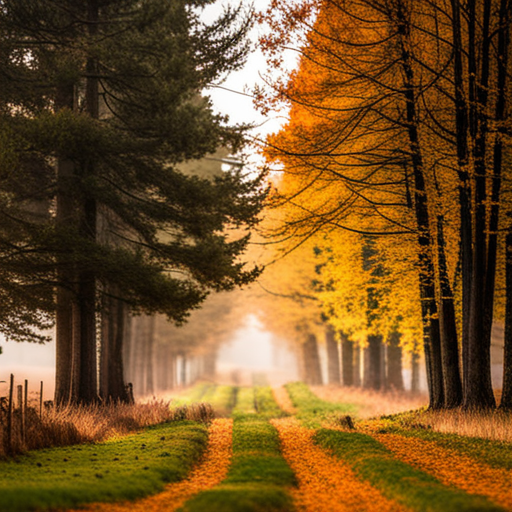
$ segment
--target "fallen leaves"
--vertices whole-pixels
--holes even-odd
[[[375,438],[390,450],[404,462],[429,473],[446,485],[453,485],[471,494],[486,496],[497,504],[512,510],[512,471],[490,467],[454,450],[447,449],[434,442],[411,437],[407,437],[394,434],[372,434]]]
[[[280,434],[283,455],[295,473],[300,487],[292,492],[298,512],[373,512],[377,510],[381,512],[398,512],[407,510],[402,506],[386,498],[377,490],[369,484],[358,479],[349,466],[329,455],[312,441],[313,431],[300,426],[297,420],[293,418],[270,420]]]

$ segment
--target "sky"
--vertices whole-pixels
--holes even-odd
[[[211,88],[205,92],[211,97],[215,109],[223,114],[227,114],[232,123],[250,123],[256,125],[252,132],[255,137],[262,138],[267,134],[278,131],[280,127],[286,120],[286,113],[274,113],[264,116],[254,108],[253,100],[250,96],[252,90],[256,84],[265,85],[260,75],[266,71],[266,64],[264,55],[257,47],[257,41],[264,29],[256,24],[252,29],[250,35],[253,44],[253,48],[243,69],[236,72],[231,73],[219,88]],[[224,5],[239,3],[223,1],[209,7],[203,12],[203,20],[207,23],[220,15]],[[296,64],[295,55],[290,53],[286,56],[288,69],[292,69]],[[258,11],[263,11],[269,4],[271,0],[257,0],[256,7]],[[249,162],[259,163],[262,159],[253,154]],[[248,1],[244,0],[243,4],[248,5]],[[292,3],[297,0],[288,0]]]

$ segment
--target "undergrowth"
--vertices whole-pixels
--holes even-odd
[[[210,421],[214,414],[210,406],[201,403],[177,407],[171,407],[169,402],[161,400],[153,400],[147,403],[131,404],[102,404],[83,406],[50,407],[43,410],[41,417],[33,407],[26,410],[26,432],[24,442],[21,438],[19,417],[15,416],[13,423],[13,445],[8,447],[6,427],[7,419],[4,415],[0,420],[0,458],[25,452],[30,450],[60,446],[99,442],[136,431],[148,426],[168,422],[187,420],[196,421]]]

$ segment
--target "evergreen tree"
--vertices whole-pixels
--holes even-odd
[[[223,290],[252,281],[260,270],[246,270],[240,259],[249,237],[230,234],[227,228],[247,228],[255,224],[265,194],[261,177],[247,179],[241,171],[233,171],[207,180],[181,173],[178,164],[191,159],[197,159],[223,145],[237,149],[242,142],[242,129],[228,126],[224,118],[213,113],[210,102],[199,93],[207,85],[240,66],[248,50],[245,37],[250,22],[241,10],[228,8],[216,22],[208,26],[200,22],[199,11],[213,1],[56,0],[52,1],[6,0],[1,15],[2,49],[8,61],[4,75],[11,86],[2,99],[5,114],[21,140],[22,154],[32,151],[42,163],[33,169],[34,176],[56,164],[44,189],[51,215],[26,242],[53,263],[46,270],[57,283],[57,370],[56,401],[91,402],[97,397],[97,370],[96,311],[102,297],[119,299],[136,312],[163,313],[170,319],[179,322],[204,299],[209,290]]]

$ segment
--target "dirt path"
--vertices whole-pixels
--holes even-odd
[[[199,492],[219,484],[227,475],[232,454],[232,419],[215,419],[209,429],[209,443],[203,459],[186,480],[180,482],[167,485],[164,491],[156,495],[133,502],[94,504],[84,507],[79,511],[98,512],[173,512],[183,505],[186,501]]]
[[[477,494],[485,496],[508,510],[512,510],[512,472],[504,469],[493,468],[455,450],[448,449],[440,446],[436,442],[392,434],[371,434],[404,462],[431,474],[444,484],[456,486],[470,494]]]
[[[311,438],[314,432],[301,426],[295,418],[286,418],[278,420],[271,420],[272,424],[278,429],[284,456],[296,475],[299,483],[298,489],[292,492],[298,512],[403,512],[408,510],[397,503],[386,498],[377,490],[370,485],[358,479],[349,466],[329,455],[319,447],[314,444]]]

